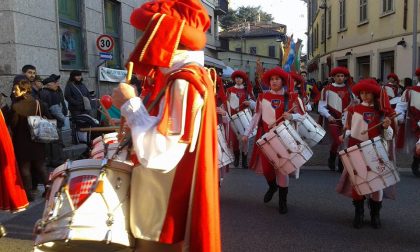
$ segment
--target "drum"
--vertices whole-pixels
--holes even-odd
[[[50,176],[51,187],[47,195],[45,207],[42,218],[35,225],[34,231],[35,235],[35,251],[116,251],[133,245],[133,239],[131,235],[129,221],[129,196],[132,166],[124,162],[109,160],[84,159],[65,163],[54,170]]]
[[[376,137],[374,138],[348,148],[339,152],[339,154],[343,164],[349,175],[352,185],[359,195],[365,195],[385,188],[395,184],[400,181],[399,175],[392,161],[389,160],[385,141],[380,137]]]
[[[286,175],[295,172],[312,157],[313,153],[309,146],[301,139],[299,135],[288,120],[280,124],[280,125],[266,133],[257,141],[257,145],[269,160],[274,167]]]
[[[218,167],[221,168],[234,162],[234,156],[230,149],[229,148],[226,139],[225,135],[226,136],[224,128],[222,124],[221,124],[217,126],[218,146]]]
[[[319,143],[325,135],[326,131],[307,113],[304,114],[304,119],[302,122],[298,122],[297,125],[297,131],[302,139],[307,143],[309,147],[312,147]]]
[[[231,117],[231,125],[236,135],[239,137],[243,135],[249,126],[252,119],[252,115],[251,111],[247,108],[239,112]],[[254,129],[254,130],[249,137],[255,136],[256,134],[256,129]]]
[[[96,138],[92,141],[92,145],[93,149],[97,144],[105,143],[109,144],[118,142],[118,133],[116,132],[112,133],[105,134]]]
[[[113,159],[113,156],[117,150],[119,145],[118,139],[117,137],[118,133],[111,133],[95,138],[92,143],[92,149],[90,154],[90,158],[95,159],[102,159],[104,158]],[[128,153],[127,148],[124,148],[124,149],[120,151],[118,155],[114,158],[115,160],[124,161],[128,159]]]

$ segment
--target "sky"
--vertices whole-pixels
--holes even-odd
[[[263,11],[272,15],[275,23],[285,24],[287,27],[287,35],[289,36],[293,33],[295,41],[299,38],[303,40],[302,44],[304,45],[303,52],[307,51],[306,50],[307,36],[304,34],[307,30],[307,5],[303,1],[299,0],[233,0],[229,0],[230,8],[235,9],[242,6],[249,6],[256,7],[260,6]]]

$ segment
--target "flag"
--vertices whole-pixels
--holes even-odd
[[[300,66],[301,62],[300,61],[302,45],[302,40],[300,39],[299,38],[295,46],[295,51],[296,53],[293,66],[291,71],[300,72]]]
[[[288,53],[287,58],[284,65],[283,64],[283,69],[287,72],[291,72],[291,68],[293,64],[295,57],[295,44],[293,40],[293,37],[291,37],[290,41],[290,45],[288,49]]]
[[[282,65],[283,67],[286,63],[286,61],[288,57],[290,48],[290,44],[293,39],[293,35],[290,37],[288,37],[286,36],[287,39],[284,45],[282,61]]]

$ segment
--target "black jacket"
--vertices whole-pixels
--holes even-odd
[[[64,95],[66,100],[67,100],[70,112],[71,111],[84,111],[84,105],[82,95],[89,98],[89,91],[85,85],[81,82],[77,83],[70,81],[66,84]]]

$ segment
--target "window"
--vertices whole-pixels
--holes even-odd
[[[394,51],[390,51],[388,52],[384,52],[380,53],[380,76],[381,80],[386,80],[386,76],[390,73],[394,72]]]
[[[268,49],[268,53],[269,57],[275,58],[275,46],[269,46]]]
[[[104,4],[105,18],[105,33],[113,38],[114,42],[114,47],[112,51],[113,59],[107,62],[107,66],[113,68],[118,69],[122,69],[123,67],[121,63],[120,37],[120,4],[109,0],[105,0]]]
[[[370,56],[362,56],[364,57],[359,57],[356,59],[357,65],[357,81],[361,80],[362,79],[369,78],[370,76]]]
[[[340,66],[348,68],[348,60],[347,59],[343,59],[341,60],[337,60],[337,66]]]
[[[392,12],[393,10],[393,0],[382,0],[382,12],[385,13]]]
[[[236,50],[234,51],[238,52],[242,52],[242,49],[239,47],[234,49]]]
[[[331,8],[332,7],[328,8],[327,15],[327,34],[329,38],[331,35],[331,16],[332,10],[331,12]]]
[[[60,44],[61,66],[64,69],[85,69],[85,51],[83,39],[82,28],[82,24],[81,9],[80,0],[58,0],[59,16],[59,26]]]
[[[257,48],[255,47],[250,47],[249,49],[249,53],[252,55],[256,55],[257,53]]]
[[[360,6],[359,17],[359,21],[360,23],[364,22],[368,20],[367,13],[367,6],[368,8],[367,3],[368,5],[367,0],[360,0]]]
[[[340,20],[339,25],[339,30],[342,30],[346,28],[345,15],[345,0],[340,0],[339,7]]]

